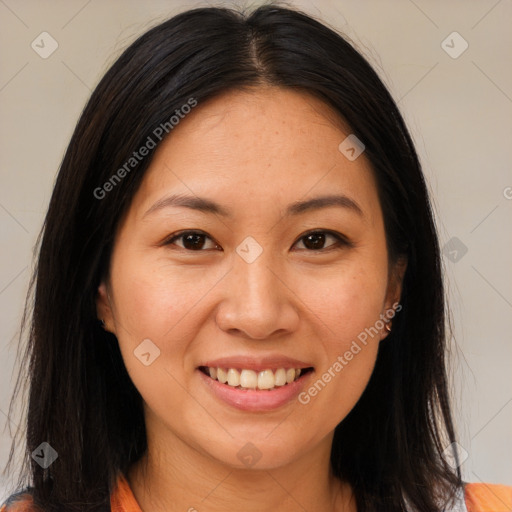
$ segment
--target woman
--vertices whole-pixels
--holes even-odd
[[[230,9],[206,8],[184,12],[144,34],[124,52],[97,86],[77,125],[58,176],[41,239],[28,351],[30,388],[27,445],[31,479],[27,488],[11,497],[3,510],[143,511],[298,510],[375,511],[507,510],[510,487],[462,483],[445,376],[445,310],[437,235],[418,158],[397,107],[372,68],[341,36],[304,14],[268,4],[246,17]]]

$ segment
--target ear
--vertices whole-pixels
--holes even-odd
[[[407,267],[407,258],[404,256],[398,258],[396,262],[390,267],[389,274],[388,285],[384,307],[382,313],[385,322],[389,322],[390,327],[392,323],[392,319],[401,308],[400,301],[402,290],[403,280]],[[381,340],[388,336],[390,331],[389,331],[384,328],[382,331]]]
[[[98,320],[104,322],[103,328],[107,331],[115,333],[112,308],[108,291],[108,287],[107,283],[103,280],[100,284],[97,291],[96,300],[96,309]]]

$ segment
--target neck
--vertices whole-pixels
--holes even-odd
[[[233,468],[187,445],[177,438],[166,438],[164,443],[158,443],[148,434],[148,449],[144,457],[130,468],[127,478],[136,499],[144,512],[200,512],[204,510],[219,512],[227,510],[243,510],[247,512],[290,512],[300,510],[322,510],[328,512],[356,512],[355,503],[350,487],[331,475],[329,462],[332,436],[324,440],[308,453],[284,466],[264,469],[241,469]],[[158,435],[154,439],[163,439]]]

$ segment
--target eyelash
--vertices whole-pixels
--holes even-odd
[[[294,244],[294,245],[308,236],[316,234],[322,234],[329,235],[336,239],[337,242],[325,248],[317,250],[313,249],[300,249],[309,252],[325,252],[337,249],[341,249],[343,247],[354,247],[354,244],[341,234],[330,230],[313,230],[302,235]],[[202,235],[211,240],[215,241],[205,233],[198,230],[188,230],[179,232],[172,235],[161,244],[164,246],[172,245],[174,241],[184,237],[187,235]],[[184,247],[177,246],[181,249],[188,252],[202,252],[208,249],[189,250]]]

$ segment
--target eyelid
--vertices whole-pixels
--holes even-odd
[[[164,239],[159,245],[164,246],[171,245],[175,240],[180,238],[188,234],[196,234],[203,235],[207,238],[211,240],[218,248],[221,245],[212,237],[205,232],[199,229],[185,229],[187,230],[182,230],[174,233]],[[188,252],[201,252],[205,249],[194,251],[188,250],[182,247],[178,247],[181,249]]]
[[[333,250],[342,246],[353,248],[355,245],[348,237],[338,232],[327,229],[319,228],[307,231],[298,236],[296,240],[292,245],[292,248],[305,237],[314,234],[321,234],[330,235],[337,240],[337,242],[325,248],[316,250],[307,249],[299,249],[311,253],[325,253],[331,250]],[[172,243],[176,240],[188,234],[200,234],[211,240],[217,247],[221,247],[216,240],[205,232],[199,229],[187,229],[176,232],[164,239],[160,245],[164,246],[173,244]],[[194,251],[177,246],[181,249],[187,252],[204,252],[205,249]]]
[[[341,246],[351,247],[349,248],[355,247],[355,245],[349,238],[342,234],[338,232],[327,229],[318,228],[318,229],[309,230],[301,234],[294,243],[292,247],[296,245],[300,241],[304,238],[309,235],[316,234],[321,234],[330,235],[336,239],[337,243],[331,245],[323,249],[315,250],[300,249],[312,253],[324,253],[332,249],[335,249]]]

